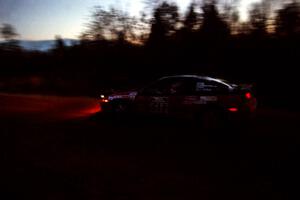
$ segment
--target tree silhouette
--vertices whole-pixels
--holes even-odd
[[[18,35],[15,29],[12,25],[8,24],[3,24],[3,25],[0,30],[1,36],[5,41],[6,42],[1,44],[1,45],[4,49],[12,51],[19,50],[20,48],[18,41],[16,40],[18,36]]]
[[[299,3],[295,2],[291,2],[293,3],[286,4],[278,13],[276,23],[276,32],[278,35],[287,36],[294,36],[300,32],[300,7]]]
[[[153,10],[157,7],[164,1],[162,0],[143,0],[143,2],[145,5],[145,9],[149,10]]]
[[[65,52],[66,48],[65,43],[63,39],[60,35],[56,35],[55,38],[55,43],[53,47],[53,51],[57,57],[58,56],[60,58],[62,58]]]
[[[223,20],[227,23],[230,29],[232,34],[237,34],[239,33],[238,28],[239,30],[239,13],[237,7],[240,0],[224,0],[221,5],[222,7],[222,16]]]
[[[177,33],[177,41],[179,41],[179,43],[190,46],[190,47],[193,46],[193,41],[195,40],[197,31],[199,31],[201,20],[199,13],[196,12],[196,6],[195,2],[192,2],[188,8],[188,9],[183,19],[182,20],[182,27]]]
[[[199,21],[199,17],[198,12],[197,14],[195,10],[196,8],[196,4],[193,2],[192,2],[189,7],[184,20],[183,23],[183,30],[184,30],[189,33],[196,31],[200,24]]]
[[[219,14],[218,10],[217,9],[216,2],[212,0],[213,1],[205,1],[202,7],[203,15],[203,20],[202,25],[200,29],[201,36],[205,38],[210,39],[208,38],[215,40],[223,39],[228,37],[230,33],[229,27]]]
[[[3,39],[4,37],[4,40],[8,42],[11,41],[15,40],[18,35],[15,29],[12,25],[8,24],[3,24],[3,26],[1,28],[1,35]]]
[[[87,25],[87,30],[81,34],[81,40],[108,40],[125,41],[129,41],[134,40],[135,36],[135,31],[134,31],[137,21],[135,18],[131,17],[126,13],[116,9],[111,8],[108,12],[101,7],[96,7],[91,17],[91,21]]]
[[[267,32],[267,23],[268,17],[265,11],[266,11],[266,6],[265,8],[264,3],[257,3],[253,4],[249,12],[250,17],[251,33],[257,36],[261,36],[266,34]]]
[[[153,17],[151,25],[151,31],[149,36],[148,43],[150,45],[163,44],[172,36],[176,33],[177,27],[179,21],[179,17],[178,8],[175,4],[170,4],[166,2],[164,2],[161,4],[154,10]]]
[[[53,48],[58,49],[64,49],[65,47],[64,41],[60,35],[56,35],[55,38],[55,47]]]

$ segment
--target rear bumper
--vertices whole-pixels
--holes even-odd
[[[236,112],[231,112],[228,108],[227,113],[228,111],[228,118],[234,121],[245,120],[250,120],[254,118],[255,118],[256,114],[257,106],[257,102],[256,98],[253,98],[247,102],[246,103],[236,107],[237,108]]]
[[[246,122],[250,121],[249,122],[254,120],[256,116],[256,111],[252,111],[248,110],[248,111],[230,112],[228,112],[227,114],[227,118],[230,122],[239,123]]]

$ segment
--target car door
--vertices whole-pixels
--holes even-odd
[[[224,97],[224,96],[228,96],[229,91],[229,87],[223,84],[213,80],[199,79],[196,84],[196,92],[199,97],[200,97],[199,101],[201,105],[205,106],[205,107],[213,105],[214,106],[220,106],[220,103],[223,101]]]
[[[228,92],[228,87],[214,81],[203,79],[191,77],[185,77],[178,80],[181,86],[174,92],[170,94],[169,99],[169,113],[173,115],[187,117],[193,117],[197,113],[199,113],[204,110],[210,106],[218,106],[219,102],[223,95]]]
[[[191,116],[193,112],[194,107],[194,103],[198,101],[198,97],[196,94],[196,82],[195,78],[191,77],[182,77],[177,79],[176,79],[170,87],[169,104],[169,114],[174,116],[181,117]]]
[[[169,97],[170,93],[169,92],[170,86],[174,80],[166,78],[155,82],[146,87],[140,91],[139,91],[134,103],[136,112],[140,113],[151,114],[168,114],[169,112]]]

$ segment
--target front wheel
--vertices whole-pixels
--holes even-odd
[[[112,112],[116,114],[122,114],[127,112],[128,110],[128,105],[124,104],[126,103],[120,102],[115,102],[117,103],[113,103],[112,108]]]
[[[119,118],[120,116],[123,120],[127,118],[128,119],[130,119],[132,115],[133,117],[132,108],[132,104],[131,106],[130,102],[122,101],[117,101],[115,102],[111,102],[111,112],[112,116]]]

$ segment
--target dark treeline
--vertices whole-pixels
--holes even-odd
[[[177,5],[171,2],[155,1],[147,1],[147,11],[151,14],[143,14],[140,20],[130,16],[125,12],[115,9],[105,10],[100,7],[95,8],[91,18],[80,38],[81,43],[67,48],[60,37],[56,37],[56,44],[50,52],[28,52],[19,48],[15,39],[16,33],[10,25],[3,25],[1,32],[5,42],[1,43],[0,53],[1,65],[1,88],[22,91],[22,87],[33,90],[41,88],[48,92],[62,93],[67,92],[81,94],[94,94],[102,88],[132,87],[165,75],[176,74],[200,74],[221,77],[237,82],[254,83],[261,98],[268,97],[264,102],[271,103],[275,98],[278,105],[293,101],[298,101],[296,92],[298,88],[297,80],[298,72],[297,68],[300,56],[300,4],[296,1],[286,1],[266,0],[252,5],[249,10],[249,19],[245,22],[241,22],[237,9],[238,1],[212,1],[207,0],[191,4],[184,15],[180,15]]]

